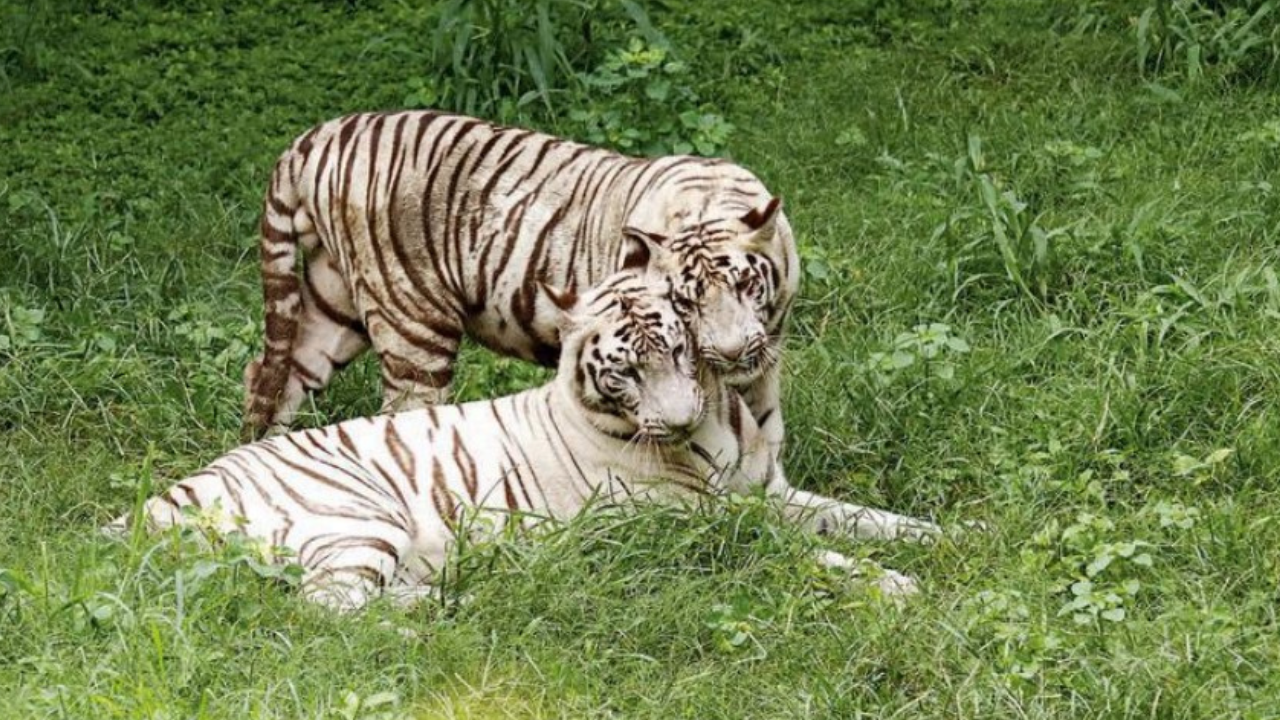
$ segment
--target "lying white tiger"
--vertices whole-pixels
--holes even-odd
[[[608,504],[634,498],[655,499],[763,488],[786,502],[786,515],[817,531],[861,537],[920,538],[938,531],[931,523],[831,500],[789,487],[768,449],[766,441],[741,399],[711,373],[697,371],[688,331],[672,305],[670,281],[623,271],[577,301],[571,292],[544,291],[561,308],[563,351],[556,377],[545,386],[491,401],[433,407],[296,432],[238,448],[144,505],[152,528],[186,522],[182,506],[208,509],[221,504],[221,531],[236,530],[293,550],[304,569],[304,593],[312,599],[342,609],[359,607],[381,588],[406,601],[428,590],[431,577],[445,559],[461,516],[488,518],[495,529],[511,518],[569,518],[598,497]],[[888,570],[878,581],[886,593],[912,592],[913,580]],[[823,553],[825,563],[852,568],[851,562],[835,553]]]
[[[799,269],[794,238],[778,201],[750,171],[721,160],[682,156],[640,159],[531,131],[494,125],[477,119],[427,111],[356,114],[319,125],[297,139],[278,161],[265,199],[261,251],[267,343],[264,354],[246,368],[246,432],[253,437],[287,428],[307,392],[325,388],[334,372],[371,345],[381,361],[385,412],[446,402],[460,340],[465,333],[497,351],[554,366],[558,352],[555,311],[538,292],[539,283],[583,292],[621,268],[627,256],[670,274],[676,283],[677,300],[698,341],[699,352],[746,400],[777,454],[783,438],[777,363],[784,320],[799,285]],[[299,244],[307,255],[301,283],[295,265]]]

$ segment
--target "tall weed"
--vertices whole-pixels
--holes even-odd
[[[44,38],[45,34],[44,27],[54,12],[47,0],[28,0],[24,3],[15,3],[0,7],[0,86],[10,87],[18,80],[40,78],[50,50]]]
[[[427,80],[419,78],[417,91],[422,102],[461,112],[505,120],[540,112],[552,118],[559,116],[559,106],[580,84],[579,75],[601,58],[600,48],[610,45],[623,30],[634,25],[649,33],[653,29],[642,7],[628,0],[447,0],[433,9],[432,63]]]
[[[572,57],[582,48],[581,36],[567,29],[587,20],[590,5],[573,0],[538,0],[531,4],[513,0],[447,0],[436,8],[437,26],[432,40],[435,101],[441,106],[475,115],[510,117],[520,108],[536,101],[551,111],[553,94],[563,89],[563,81],[573,75]]]
[[[1153,0],[1136,21],[1136,43],[1138,68],[1143,73],[1175,73],[1194,83],[1211,71],[1228,80],[1254,82],[1275,79],[1280,68],[1280,4],[1275,0],[1250,0],[1238,3],[1220,3],[1203,0]]]
[[[1036,211],[1008,184],[987,168],[980,137],[969,136],[967,154],[955,162],[958,183],[969,186],[977,199],[977,205],[962,206],[934,231],[934,237],[947,239],[952,274],[957,280],[957,296],[970,284],[982,280],[985,276],[980,269],[974,274],[962,272],[961,266],[973,263],[980,267],[996,256],[1003,272],[1021,294],[1034,301],[1046,300],[1058,286],[1062,278],[1057,247],[1058,238],[1068,232],[1066,227],[1046,228],[1042,222],[1044,214]]]
[[[502,121],[540,126],[625,152],[650,154],[679,153],[718,154],[732,128],[720,115],[706,112],[690,78],[689,67],[678,59],[667,38],[654,28],[642,7],[629,0],[538,0],[532,4],[510,0],[448,0],[436,8],[430,74],[410,79],[406,105],[438,107]]]

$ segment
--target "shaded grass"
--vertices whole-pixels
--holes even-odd
[[[750,501],[722,515],[657,510],[577,522],[538,543],[508,541],[467,554],[442,605],[407,614],[384,607],[339,619],[309,608],[225,555],[196,553],[175,538],[127,546],[97,540],[94,527],[129,506],[150,457],[156,483],[182,476],[236,442],[242,366],[259,342],[254,228],[262,185],[278,150],[311,122],[354,110],[397,106],[427,57],[422,13],[389,3],[225,6],[6,3],[5,24],[0,138],[0,334],[19,339],[0,353],[0,564],[0,709],[6,717],[375,717],[380,693],[396,693],[396,711],[419,717],[1269,717],[1280,703],[1275,640],[1280,457],[1277,251],[1280,145],[1259,132],[1280,115],[1273,87],[1137,74],[1129,6],[1102,13],[1086,33],[1071,30],[1082,16],[1036,3],[804,3],[779,14],[766,4],[672,4],[653,17],[679,46],[695,49],[706,94],[738,129],[730,151],[784,197],[806,260],[806,284],[787,357],[788,471],[798,485],[945,521],[984,520],[992,529],[929,548],[843,547],[919,575],[927,593],[902,610],[882,604],[809,565],[810,541],[784,530]],[[1024,217],[1054,234],[1043,294],[1026,294],[1012,280],[979,186],[982,174],[1025,204]],[[539,372],[469,347],[457,380],[462,398],[485,397],[536,382]],[[915,326],[941,322],[970,348],[886,371],[871,362]],[[376,369],[366,361],[343,373],[307,422],[369,413],[377,406]],[[1123,620],[1103,620],[1071,606],[1081,579],[1122,596]],[[1141,543],[1151,566],[1121,557],[1091,576],[1088,567],[1122,543]]]

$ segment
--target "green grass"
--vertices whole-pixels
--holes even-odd
[[[177,479],[236,443],[243,366],[260,342],[255,233],[262,188],[277,152],[311,123],[354,110],[399,107],[430,60],[428,15],[396,3],[189,3],[0,2],[0,569],[0,717],[349,717],[1041,717],[1280,717],[1278,594],[1280,578],[1280,103],[1275,72],[1242,76],[1212,65],[1190,78],[1173,62],[1140,71],[1134,20],[1147,3],[950,2],[774,3],[669,3],[649,14],[691,63],[701,92],[737,128],[728,150],[785,198],[807,266],[787,359],[788,470],[796,485],[955,524],[978,519],[990,527],[925,549],[875,544],[846,548],[919,576],[925,593],[902,609],[871,598],[808,563],[809,540],[780,527],[753,501],[720,513],[657,511],[580,520],[538,541],[508,540],[464,554],[448,584],[448,603],[408,613],[381,606],[342,618],[305,606],[232,550],[204,554],[173,538],[124,545],[100,540],[94,528],[130,506],[142,486]],[[539,377],[529,367],[469,349],[458,379],[465,399],[509,392]],[[375,410],[376,370],[368,362],[352,367],[316,405],[308,423]]]

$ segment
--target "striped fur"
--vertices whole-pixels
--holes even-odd
[[[235,530],[292,551],[304,568],[304,593],[312,599],[343,610],[360,606],[379,590],[408,601],[427,592],[460,528],[496,530],[513,519],[568,518],[598,499],[610,504],[640,498],[661,500],[762,486],[785,503],[788,515],[814,529],[864,537],[922,537],[937,530],[929,523],[833,501],[789,488],[769,450],[767,441],[741,399],[714,372],[699,371],[688,330],[672,304],[672,283],[662,275],[632,271],[612,276],[578,302],[571,291],[544,291],[559,316],[564,346],[556,377],[545,386],[495,400],[424,408],[287,434],[238,448],[147,502],[143,510],[152,529],[192,521],[181,509],[192,505],[223,532]],[[879,579],[886,592],[910,592],[911,580],[891,572]],[[850,562],[833,553],[823,553],[822,561],[843,566]],[[125,528],[128,519],[120,518],[112,527]]]
[[[381,361],[385,411],[445,403],[460,339],[467,334],[496,351],[554,366],[558,353],[554,311],[537,291],[539,282],[582,292],[622,267],[645,264],[673,275],[681,309],[692,326],[701,355],[743,393],[776,449],[782,438],[777,366],[783,321],[798,287],[798,264],[792,232],[778,202],[753,174],[729,162],[692,157],[634,158],[526,130],[496,126],[477,119],[431,112],[354,115],[322,124],[297,139],[275,166],[261,227],[266,349],[246,370],[246,434],[256,437],[287,428],[307,392],[324,388],[336,371],[371,345]],[[297,246],[305,253],[305,274],[295,268]]]

